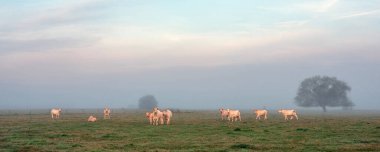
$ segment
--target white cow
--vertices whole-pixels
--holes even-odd
[[[51,110],[51,115],[52,119],[57,118],[57,120],[60,116],[61,110],[60,108],[54,108],[52,109]]]
[[[225,120],[223,119],[228,117],[228,111],[222,108],[219,109],[219,110],[221,117],[222,120]]]
[[[105,108],[104,108],[103,112],[104,116],[104,119],[110,119],[110,117],[111,109],[107,107]]]
[[[96,122],[97,120],[97,118],[91,115],[88,119],[88,122]]]
[[[254,110],[254,112],[256,115],[256,121],[257,119],[260,120],[263,115],[265,121],[266,119],[267,121],[267,117],[268,111],[267,110]]]
[[[153,113],[151,112],[146,112],[146,116],[149,121],[152,126],[153,124]]]
[[[153,107],[153,111],[152,114],[153,112],[152,121],[153,125],[157,125],[159,124],[159,120],[161,125],[162,124],[164,123],[163,118],[164,118],[163,113],[159,110],[158,109],[156,106],[154,109]]]
[[[289,115],[290,116],[292,121],[293,117],[295,117],[298,121],[298,117],[296,112],[297,111],[293,109],[287,110],[286,110],[281,109],[277,111],[282,114],[284,116],[285,120],[288,120]]]
[[[239,118],[239,121],[241,121],[241,117],[240,112],[239,110],[233,110],[227,109],[228,115],[228,117],[227,115],[228,120],[234,122],[232,121],[237,121]]]
[[[172,113],[168,108],[167,110],[165,110],[162,112],[167,125],[171,124],[170,123],[171,118],[173,114]]]

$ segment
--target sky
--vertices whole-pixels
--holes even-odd
[[[66,108],[100,108],[107,106],[114,108],[135,108],[139,98],[148,94],[155,95],[160,107],[192,109],[214,109],[222,107],[242,109],[269,108],[298,108],[294,102],[298,86],[306,78],[318,75],[332,76],[344,81],[352,88],[349,97],[356,104],[355,109],[375,109],[380,107],[380,1],[376,0],[275,0],[271,1],[253,0],[165,0],[161,1],[147,0],[64,0],[39,1],[19,0],[9,1],[0,0],[0,109],[19,109],[59,107]]]

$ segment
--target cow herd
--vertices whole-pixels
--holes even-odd
[[[165,125],[163,124],[169,125],[173,114],[169,109],[163,110],[159,110],[156,106],[151,112],[147,112],[145,113],[146,117],[149,121],[150,125]],[[239,110],[224,109],[222,108],[218,110],[220,111],[221,120],[225,119],[232,122],[237,121],[241,121],[241,115]],[[292,109],[288,110],[281,109],[277,112],[283,115],[285,120],[291,120],[295,118],[298,120],[298,118],[296,110]],[[266,121],[268,118],[268,111],[266,110],[253,110],[253,112],[256,116],[256,120],[261,120],[262,117]],[[59,108],[54,108],[52,109],[51,110],[51,115],[52,119],[58,119],[62,110]],[[110,108],[106,107],[105,109],[104,107],[103,113],[104,119],[110,119],[111,112]],[[97,120],[96,116],[91,115],[87,120],[89,122],[96,122]]]
[[[168,126],[170,123],[170,121],[173,114],[172,113],[169,109],[168,109],[161,111],[156,107],[154,107],[152,112],[146,112],[146,116],[149,121],[151,125],[156,125],[161,124],[162,126],[165,122]]]
[[[229,121],[237,121],[237,120],[241,121],[241,117],[240,112],[239,110],[235,110],[225,109],[221,108],[220,110],[219,108],[220,115],[222,120],[226,119]],[[289,116],[290,118],[291,121],[294,117],[298,120],[298,118],[296,110],[292,109],[288,110],[281,109],[277,111],[284,116],[285,120],[289,120]],[[259,110],[253,110],[253,112],[256,116],[256,120],[261,120],[262,116],[264,120],[268,120],[268,112],[267,110],[263,110],[257,109]]]

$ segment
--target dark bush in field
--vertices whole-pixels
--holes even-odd
[[[304,132],[309,130],[306,128],[297,128],[296,131],[299,131]]]
[[[234,131],[241,131],[241,129],[239,128],[235,128]]]
[[[253,146],[246,144],[235,144],[230,147],[233,149],[253,149]]]

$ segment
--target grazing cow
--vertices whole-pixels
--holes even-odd
[[[260,120],[263,115],[265,121],[266,119],[267,121],[267,117],[268,111],[267,110],[254,110],[254,112],[256,115],[256,121],[257,119]]]
[[[96,122],[97,120],[97,118],[91,115],[88,119],[88,122]]]
[[[51,110],[51,115],[52,119],[57,118],[61,117],[60,116],[61,110],[60,108],[54,108],[52,109]]]
[[[164,123],[163,118],[164,117],[162,112],[159,110],[158,109],[156,106],[153,110],[153,115],[152,119],[153,125],[158,125],[160,120],[160,124],[163,124]]]
[[[146,112],[146,116],[152,126],[153,118],[153,113],[151,112]]]
[[[110,119],[110,117],[111,109],[107,107],[105,108],[104,108],[103,112],[104,116],[104,119]]]
[[[281,109],[277,111],[282,114],[283,114],[284,118],[286,119],[284,120],[288,120],[288,116],[292,117],[290,119],[292,120],[294,116],[298,121],[298,117],[296,112],[297,111],[293,109],[289,110],[285,110]]]
[[[227,109],[228,115],[227,116],[228,120],[234,122],[232,121],[237,121],[239,118],[239,121],[241,121],[241,117],[240,112],[239,110],[233,110]]]
[[[172,112],[168,109],[162,112],[167,125],[171,124],[170,123],[170,122],[172,116]]]
[[[225,117],[226,119],[228,115],[228,111],[222,108],[220,109],[219,110],[221,117],[221,118],[223,121]]]

